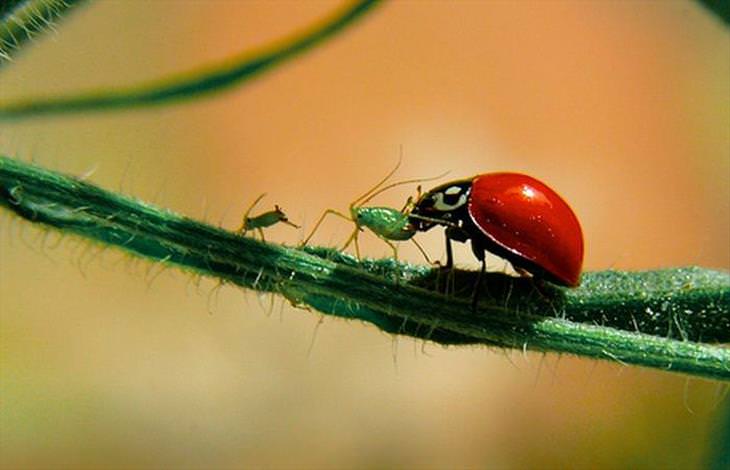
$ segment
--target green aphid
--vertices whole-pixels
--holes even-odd
[[[409,222],[408,214],[396,209],[387,207],[352,207],[351,214],[357,227],[363,227],[367,228],[383,239],[394,241],[405,241],[411,239],[416,232]]]
[[[416,232],[414,228],[409,224],[409,213],[412,202],[410,198],[404,207],[400,210],[387,207],[363,207],[363,205],[382,192],[397,186],[431,180],[435,178],[406,180],[385,185],[389,178],[393,175],[400,165],[400,160],[395,168],[372,188],[349,204],[349,215],[332,209],[326,210],[319,219],[310,233],[301,245],[306,245],[313,236],[327,215],[332,214],[354,223],[355,228],[341,250],[346,249],[350,244],[354,244],[357,256],[360,257],[358,238],[360,232],[367,228],[388,244],[394,252],[394,258],[398,257],[397,248],[391,241],[404,241],[412,239]],[[413,241],[428,261],[428,257],[420,246]]]
[[[244,235],[251,230],[255,230],[260,236],[262,240],[265,240],[263,229],[279,223],[283,223],[298,229],[299,226],[289,221],[282,209],[277,205],[274,206],[274,210],[252,217],[249,215],[256,205],[266,194],[264,193],[259,196],[251,205],[244,214],[242,224],[237,233]]]

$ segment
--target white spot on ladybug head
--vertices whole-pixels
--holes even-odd
[[[464,205],[467,201],[468,196],[467,192],[463,187],[457,186],[452,186],[441,192],[439,192],[433,195],[434,202],[433,206],[437,211],[446,212],[452,211]]]
[[[453,186],[448,188],[443,192],[447,195],[454,195],[459,194],[462,192],[462,188],[461,188],[458,186]]]

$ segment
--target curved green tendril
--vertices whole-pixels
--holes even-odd
[[[300,54],[334,35],[361,17],[379,3],[379,0],[360,0],[342,11],[338,11],[321,21],[262,51],[243,54],[218,64],[205,66],[199,69],[149,83],[117,89],[110,89],[74,95],[43,99],[30,99],[12,103],[0,104],[0,120],[16,120],[44,115],[129,108],[165,104],[194,98],[210,93],[224,90],[242,82],[253,78],[279,64]]]

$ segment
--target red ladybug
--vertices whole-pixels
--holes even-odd
[[[453,267],[451,240],[462,242],[470,240],[473,252],[482,263],[477,289],[485,268],[485,250],[493,253],[509,261],[518,272],[528,272],[539,279],[545,279],[557,284],[571,287],[579,285],[584,251],[582,232],[578,219],[565,201],[551,188],[534,178],[523,174],[513,173],[488,173],[438,186],[419,198],[409,215],[409,221],[413,230],[426,231],[437,225],[446,226],[447,258],[446,268]]]

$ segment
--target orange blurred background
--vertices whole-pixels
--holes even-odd
[[[730,39],[727,27],[692,2],[402,2],[386,3],[332,41],[242,87],[177,106],[6,123],[0,128],[0,152],[70,174],[93,173],[90,181],[233,230],[243,211],[261,192],[268,192],[262,210],[279,203],[303,230],[282,226],[267,230],[267,239],[290,244],[299,242],[325,208],[343,209],[395,166],[402,146],[404,159],[397,178],[428,177],[450,170],[449,179],[502,169],[528,173],[548,183],[568,200],[582,221],[587,247],[585,269],[643,269],[691,265],[730,269]],[[215,284],[172,269],[165,270],[83,241],[46,233],[2,214],[0,225],[0,467],[81,467],[112,466],[378,468],[382,467],[579,468],[690,468],[705,465],[712,431],[728,401],[726,386],[662,372],[567,357],[472,347],[451,349],[386,335],[372,327],[294,309],[282,300]],[[266,44],[321,17],[341,2],[228,1],[130,2],[106,0],[82,9],[41,39],[0,74],[0,100],[136,83],[206,64]],[[317,233],[316,244],[336,245],[344,241],[352,227],[333,218]],[[383,194],[372,203],[400,207],[415,188],[403,186]],[[361,240],[367,256],[388,256],[389,248],[369,234]],[[443,256],[442,233],[418,235],[434,257]],[[402,245],[402,258],[423,262],[411,244]],[[466,248],[460,247],[457,262],[477,266]],[[504,263],[492,257],[491,269],[504,269]]]

